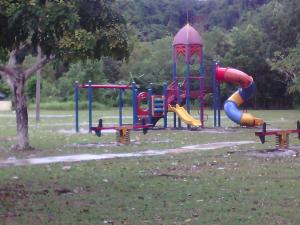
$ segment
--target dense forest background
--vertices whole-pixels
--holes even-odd
[[[74,97],[74,83],[77,79],[81,83],[91,80],[96,83],[117,83],[128,84],[133,81],[139,84],[142,90],[151,82],[158,91],[164,81],[170,82],[172,63],[171,54],[172,50],[171,46],[172,40],[177,31],[188,22],[199,31],[204,40],[204,54],[206,74],[206,86],[209,91],[211,84],[211,69],[213,60],[218,60],[222,66],[230,66],[241,70],[253,76],[257,86],[256,94],[247,105],[249,107],[271,109],[300,108],[300,0],[294,0],[194,0],[115,0],[115,7],[122,12],[127,24],[130,55],[127,60],[119,61],[106,57],[101,60],[85,60],[74,63],[66,61],[56,61],[46,66],[43,70],[42,91],[42,103],[61,102],[72,102]],[[111,90],[98,90],[93,93],[98,105],[116,105],[117,93]],[[27,98],[34,103],[35,95],[35,76],[27,84]],[[226,99],[237,87],[224,84],[222,88],[222,98]],[[10,95],[8,87],[0,79],[0,92]],[[35,61],[35,57],[27,57],[24,63],[30,65]],[[126,103],[130,103],[130,93],[125,96]],[[184,73],[183,64],[178,72]],[[86,99],[83,93],[82,102]],[[207,102],[210,101],[208,92]]]

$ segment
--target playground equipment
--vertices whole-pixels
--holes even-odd
[[[262,144],[266,143],[265,142],[265,137],[274,135],[276,139],[276,149],[279,150],[284,150],[288,148],[289,146],[289,134],[294,133],[298,133],[298,138],[300,141],[300,121],[297,121],[297,129],[295,130],[279,130],[267,131],[266,128],[266,123],[263,123],[262,131],[258,132],[255,132],[255,136],[257,136],[259,137]]]
[[[131,86],[127,85],[122,85],[108,84],[102,85],[104,84],[92,84],[91,80],[86,84],[79,84],[77,80],[75,83],[75,128],[76,132],[79,132],[79,90],[82,89],[88,89],[88,108],[89,128],[89,132],[92,132],[92,103],[93,89],[117,89],[119,92],[119,126],[122,126],[122,118],[123,98],[123,92],[127,89],[131,89]]]
[[[168,86],[168,109],[172,112],[174,112],[174,129],[176,126],[176,115],[179,117],[178,122],[178,127],[181,127],[181,118],[188,126],[189,129],[191,125],[204,127],[204,78],[203,47],[203,41],[199,33],[189,24],[188,24],[181,28],[175,36],[172,44],[173,50],[173,74],[172,78],[173,82]],[[179,56],[183,56],[185,61],[186,67],[186,76],[181,89],[180,89],[178,80],[180,79],[177,75],[177,63],[181,57]],[[190,102],[191,97],[195,97],[199,99],[199,106],[200,116],[199,120],[191,119],[190,110],[191,109]],[[199,76],[191,77],[190,72],[190,66],[196,58],[199,64]],[[195,80],[198,81],[199,89],[196,93],[191,93],[191,80]],[[181,106],[186,105],[186,110],[182,108],[177,107],[176,104]]]
[[[181,120],[187,124],[191,125],[195,127],[200,127],[202,125],[200,120],[197,120],[192,117],[186,110],[184,107],[180,107],[177,103],[175,107],[173,107],[170,105],[168,106],[168,110],[171,112],[175,112],[179,117]]]
[[[150,127],[155,127],[158,121],[163,118],[163,128],[168,128],[168,112],[173,112],[174,124],[174,128],[181,128],[181,121],[187,124],[187,128],[196,127],[204,127],[204,80],[205,74],[203,58],[203,42],[201,36],[191,25],[188,24],[181,28],[175,36],[172,44],[173,54],[172,52],[173,66],[172,83],[168,85],[164,82],[162,90],[162,95],[153,94],[152,84],[150,84],[146,92],[139,92],[137,85],[134,82],[130,85],[114,85],[92,84],[90,80],[88,84],[81,84],[75,83],[76,119],[76,132],[79,132],[79,115],[78,111],[79,89],[88,89],[89,113],[89,132],[94,131],[99,134],[99,131],[104,130],[104,126],[92,127],[92,101],[93,89],[101,89],[105,88],[112,89],[117,89],[119,92],[119,127],[110,127],[111,129],[120,130],[119,132],[126,133],[122,120],[122,112],[123,102],[122,98],[124,90],[131,89],[132,93],[132,110],[133,121],[131,126],[127,125],[127,130],[134,129],[139,129],[146,124]],[[225,112],[229,118],[240,125],[253,126],[261,125],[263,120],[255,117],[248,113],[244,113],[238,110],[238,106],[249,99],[255,89],[255,85],[252,77],[238,70],[231,68],[221,68],[217,63],[213,63],[213,82],[214,116],[214,127],[221,126],[220,82],[222,81],[239,84],[242,88],[235,93],[225,102],[224,107]],[[199,102],[199,119],[195,118],[190,114],[191,108],[191,99],[197,99]],[[186,75],[181,77],[177,75],[177,64],[183,56],[186,69]],[[191,76],[190,71],[190,65],[197,62],[199,66],[199,74]],[[197,86],[196,90],[191,89],[192,85]]]
[[[133,124],[135,125],[139,123],[142,118],[146,118],[150,124],[155,125],[160,118],[164,118],[164,128],[167,128],[167,112],[174,112],[174,128],[177,128],[177,116],[178,118],[178,127],[181,128],[181,120],[187,124],[189,129],[190,126],[203,127],[204,125],[204,78],[203,51],[203,42],[201,37],[197,31],[191,26],[187,24],[175,35],[172,46],[173,46],[173,70],[172,83],[167,86],[164,82],[163,89],[163,95],[161,96],[153,95],[151,85],[147,92],[142,92],[137,95],[136,101],[133,101],[133,115],[134,119]],[[200,116],[199,120],[193,118],[190,114],[190,102],[191,98],[199,99],[199,106]],[[184,57],[186,66],[186,74],[185,78],[177,76],[177,63],[180,59],[180,55]],[[199,65],[199,76],[190,76],[190,65],[192,64],[195,57],[198,59]],[[191,90],[191,80],[198,82],[198,91]],[[143,101],[148,101],[148,108],[141,107]],[[181,85],[179,81],[182,79]],[[185,105],[186,109],[182,107]],[[133,90],[134,96],[136,95]]]
[[[216,81],[223,81],[235,84],[240,84],[241,88],[233,94],[230,97],[224,104],[224,110],[227,116],[234,122],[243,126],[258,126],[263,124],[263,120],[259,118],[255,117],[249,113],[246,113],[239,110],[238,107],[250,98],[253,93],[255,89],[255,84],[252,77],[241,71],[236,69],[230,68],[226,68],[220,67],[217,63],[216,68]]]
[[[113,129],[117,131],[116,134],[116,139],[117,143],[124,144],[130,144],[130,130],[135,129],[135,130],[142,129],[144,135],[145,134],[146,134],[148,130],[148,129],[152,127],[152,124],[146,124],[144,119],[142,122],[144,123],[142,125],[132,126],[128,125],[116,126],[103,127],[103,120],[99,118],[99,122],[97,127],[91,127],[91,130],[94,131],[97,136],[100,137],[101,135],[102,130],[111,130]]]
[[[167,128],[167,105],[166,101],[167,97],[167,87],[166,83],[163,83],[163,86],[162,95],[157,95],[153,94],[152,84],[149,85],[147,92],[142,92],[138,93],[138,91],[134,83],[133,86],[133,125],[136,126],[136,125],[141,124],[142,120],[144,120],[149,124],[153,124],[153,128],[155,126],[159,119],[164,118],[164,128]]]

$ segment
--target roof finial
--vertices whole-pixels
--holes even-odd
[[[186,17],[187,15],[186,21],[187,19],[187,24],[189,24],[189,12],[187,8]]]

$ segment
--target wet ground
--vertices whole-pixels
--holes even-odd
[[[190,152],[201,151],[216,149],[228,147],[232,147],[245,144],[250,144],[255,142],[252,141],[241,141],[237,142],[220,142],[204,144],[196,145],[185,146],[180,148],[175,149],[153,150],[148,150],[139,152],[123,153],[98,154],[83,154],[60,156],[43,157],[35,158],[18,159],[11,157],[6,160],[0,161],[0,167],[15,166],[37,165],[42,164],[46,164],[68,162],[76,162],[96,160],[106,160],[120,158],[142,157],[151,156],[156,156],[170,154],[177,154]]]

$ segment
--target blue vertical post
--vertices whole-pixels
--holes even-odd
[[[204,65],[204,55],[203,48],[201,45],[200,58],[200,85],[200,103],[199,101],[200,109],[200,120],[203,128],[204,126],[204,78],[205,74]]]
[[[176,87],[178,86],[177,73],[176,55],[176,49],[174,45],[172,54],[173,64],[173,75],[172,77],[173,81],[173,85],[172,89],[174,90],[175,88]],[[176,114],[174,111],[173,116],[174,119],[173,124],[174,128],[176,128]],[[174,92],[173,90],[173,93],[172,94],[177,94],[176,95],[178,100],[178,91],[175,93]],[[175,83],[175,81],[177,81],[177,86]]]
[[[152,103],[152,98],[153,92],[152,87],[152,83],[150,83],[148,89],[147,97],[148,105],[148,123],[151,124],[152,124],[152,106],[153,108]]]
[[[75,84],[75,129],[78,134],[79,131],[79,92],[78,81],[76,81]]]
[[[137,124],[137,91],[135,82],[132,82],[132,96],[133,112],[133,126],[136,126]]]
[[[123,92],[124,90],[120,88],[119,91],[119,126],[122,126],[123,121],[122,120],[122,116],[123,102]]]
[[[181,101],[180,90],[180,85],[177,81],[177,91],[178,89],[177,94],[177,102],[179,105]],[[181,128],[181,120],[179,116],[178,119],[178,128]]]
[[[92,130],[91,131],[92,123],[92,83],[90,79],[88,82],[88,103],[89,119],[89,131],[91,134]]]
[[[167,116],[168,110],[167,97],[168,99],[167,92],[167,84],[165,81],[163,84],[163,88],[164,104],[164,126],[165,130],[167,127]]]
[[[217,125],[217,120],[216,116],[217,117],[216,113],[217,109],[217,89],[216,72],[217,62],[215,61],[213,61],[213,101],[214,117],[214,127],[218,126]]]
[[[186,72],[186,81],[187,79],[186,86],[186,102],[187,112],[190,113],[190,46],[188,45],[186,45],[186,67],[187,65]],[[190,129],[190,125],[187,125],[188,129]]]

